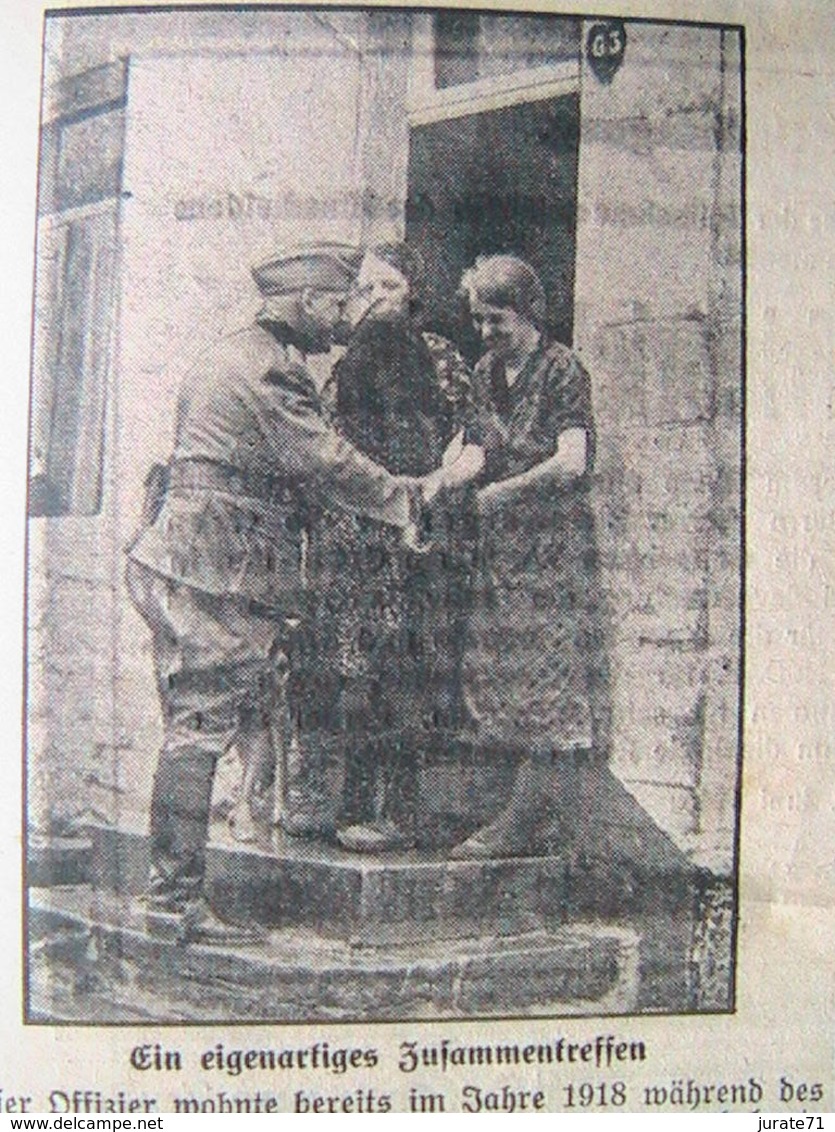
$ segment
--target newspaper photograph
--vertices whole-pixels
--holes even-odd
[[[822,6],[717,4],[624,6],[622,12],[263,4],[49,8],[27,18],[28,191],[30,339],[10,372],[27,467],[12,494],[25,555],[23,760],[8,800],[10,957],[4,1114],[497,1112],[828,1112],[832,1083],[831,481],[832,341],[826,283],[832,180],[813,157],[809,113],[831,143],[833,17]],[[18,592],[8,636],[22,623]]]

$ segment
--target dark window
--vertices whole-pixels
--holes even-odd
[[[97,514],[101,505],[105,400],[113,310],[116,218],[115,209],[60,222],[39,237],[35,352],[33,372],[30,513],[34,515]]]
[[[529,260],[540,274],[549,298],[549,327],[554,337],[568,344],[572,341],[579,129],[579,97],[573,94],[474,113],[415,127],[410,133],[409,190],[407,205],[407,239],[420,253],[426,265],[426,278],[433,281],[424,298],[426,324],[458,342],[472,360],[480,354],[481,346],[465,310],[456,308],[455,297],[461,276],[480,253],[513,252]]]
[[[64,124],[60,131],[57,167],[56,202],[58,211],[115,197],[120,190],[124,144],[124,110],[118,109],[87,116]]]
[[[127,81],[127,63],[123,60],[61,80],[53,92],[46,108],[47,121],[42,128],[40,160],[40,213],[48,214],[117,197],[121,186]]]
[[[94,515],[101,509],[105,401],[115,289],[116,228],[124,146],[124,116],[127,66],[121,61],[62,80],[53,92],[41,136],[38,253],[36,281],[29,509],[31,515]]]

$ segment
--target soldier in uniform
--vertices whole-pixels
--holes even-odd
[[[339,730],[338,689],[328,682],[329,667],[316,662],[317,644],[310,616],[310,513],[317,507],[339,507],[392,525],[414,540],[423,507],[442,484],[442,472],[421,478],[390,475],[327,424],[306,357],[328,350],[340,325],[345,297],[360,262],[356,250],[339,245],[319,245],[287,253],[253,271],[265,304],[254,325],[217,342],[185,378],[178,399],[174,447],[163,504],[129,550],[128,583],[135,604],[151,628],[165,735],[154,779],[150,816],[151,870],[146,914],[149,931],[175,939],[239,942],[258,938],[253,924],[228,923],[209,908],[203,892],[212,785],[218,759],[234,745],[245,753],[245,763],[266,775],[273,762],[270,725],[276,706],[277,670],[289,668],[288,686],[297,740],[303,747]]]

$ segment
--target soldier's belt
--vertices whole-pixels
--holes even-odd
[[[223,463],[204,460],[183,459],[171,462],[169,470],[169,488],[185,490],[215,490],[234,495],[255,498],[269,502],[294,500],[298,483],[282,477],[242,470]]]

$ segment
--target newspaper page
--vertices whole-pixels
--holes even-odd
[[[6,287],[6,590],[2,1114],[119,1118],[122,1127],[153,1127],[158,1114],[387,1113],[738,1113],[807,1114],[817,1129],[832,1106],[832,427],[833,14],[827,3],[626,2],[599,15],[575,5],[504,9],[243,5],[7,6],[4,15]]]

